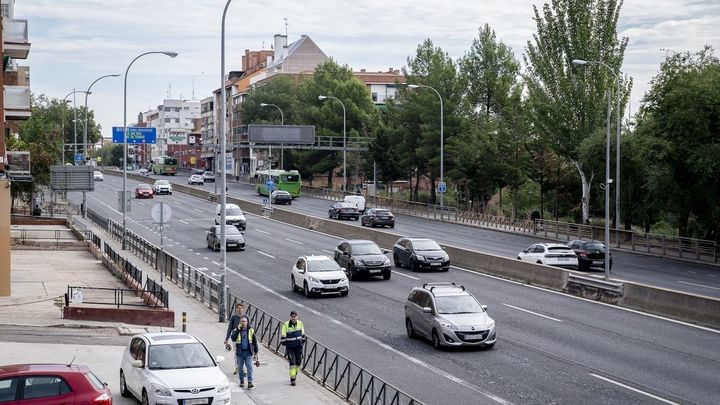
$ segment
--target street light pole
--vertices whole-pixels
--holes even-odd
[[[434,88],[430,86],[421,84],[417,85],[413,84],[406,86],[411,89],[418,88],[426,88],[430,89],[434,91],[438,97],[440,101],[440,183],[444,183],[444,116],[443,99],[439,92]],[[444,213],[444,196],[445,192],[440,192],[441,219]]]
[[[226,14],[229,6],[232,0],[227,0],[222,14],[221,31],[221,101],[221,112],[219,132],[220,140],[221,187],[220,194],[220,233],[221,241],[220,245],[221,255],[221,291],[219,291],[219,303],[218,308],[219,322],[224,322],[226,318],[226,278],[227,272],[226,229],[226,205],[227,201],[226,170],[226,152],[227,148],[226,141],[226,122],[227,118],[226,105],[225,68],[225,28]]]
[[[82,93],[84,92],[72,89],[74,90],[70,92],[63,98],[62,117],[61,127],[63,145],[62,150],[62,165],[65,165],[65,134],[64,130],[65,116],[65,111],[64,104],[69,101],[67,100],[70,95],[74,95],[76,93]],[[74,105],[74,110],[75,108],[75,103]]]
[[[122,224],[123,234],[122,250],[126,250],[127,246],[126,232],[127,232],[126,222],[127,210],[127,158],[127,81],[128,73],[132,65],[140,58],[146,55],[153,54],[164,54],[174,59],[178,54],[176,52],[168,51],[151,51],[140,54],[132,60],[126,69],[124,77],[124,95],[123,101],[124,106],[123,111],[123,160],[122,164],[123,168],[123,183],[121,200],[122,214]]]
[[[343,109],[343,185],[342,190],[346,192],[347,184],[346,161],[346,109],[344,104],[339,98],[331,96],[325,96],[322,95],[318,96],[318,100],[332,99],[337,100],[341,105]]]
[[[274,107],[278,109],[281,115],[281,126],[284,126],[284,116],[283,112],[281,108],[275,104],[264,103],[260,103],[260,106],[263,107],[270,106]],[[280,167],[281,171],[283,169],[284,161],[284,148],[281,148],[281,163]]]

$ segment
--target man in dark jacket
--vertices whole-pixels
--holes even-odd
[[[257,361],[258,345],[254,330],[248,326],[248,321],[247,317],[240,318],[240,324],[238,328],[237,337],[234,342],[236,347],[236,363],[238,364],[240,377],[240,388],[244,387],[243,366],[246,367],[248,379],[248,389],[253,388],[253,361]]]
[[[226,335],[224,342],[227,345],[229,339],[231,334],[232,330],[236,329],[240,324],[240,319],[243,318],[247,319],[249,325],[249,320],[248,316],[244,312],[244,307],[242,303],[238,303],[236,306],[235,313],[231,317],[228,324]],[[236,361],[236,366],[235,370],[232,374],[238,374],[238,369],[239,365]],[[237,361],[237,355],[236,358]]]

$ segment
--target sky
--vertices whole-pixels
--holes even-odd
[[[155,108],[166,98],[201,99],[211,95],[213,90],[220,87],[220,26],[226,0],[15,0],[15,18],[27,19],[31,46],[28,59],[18,64],[30,66],[32,92],[60,99],[73,90],[85,90],[98,77],[109,74],[121,74],[120,78],[108,78],[95,83],[87,105],[94,111],[104,137],[111,137],[112,126],[123,126],[123,76],[129,64],[136,56],[148,51],[174,51],[180,55],[174,59],[164,55],[147,55],[134,63],[128,74],[127,95],[127,123],[135,122],[138,113]],[[521,59],[536,27],[533,17],[533,5],[542,6],[543,0],[448,0],[444,2],[423,0],[365,1],[319,0],[256,2],[235,0],[228,7],[226,21],[226,71],[241,70],[241,59],[245,50],[270,49],[275,34],[288,34],[288,43],[306,34],[331,58],[356,70],[381,71],[401,68],[423,40],[429,38],[453,58],[458,59],[468,52],[481,27],[487,23],[495,30],[498,39],[511,47],[517,59]],[[617,29],[620,36],[629,38],[622,71],[634,79],[629,112],[635,113],[662,61],[673,52],[698,51],[707,43],[720,52],[720,0],[625,0]],[[84,99],[78,94],[77,105],[83,105]]]

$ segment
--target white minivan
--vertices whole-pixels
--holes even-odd
[[[237,204],[226,204],[226,208],[225,212],[226,218],[226,224],[236,226],[240,230],[246,230],[246,218],[243,212]],[[221,205],[217,203],[216,207],[216,211],[215,224],[218,225],[221,223]]]
[[[355,195],[351,195],[349,196],[345,196],[344,201],[352,204],[359,210],[361,214],[364,214],[365,210],[365,198],[362,196]]]

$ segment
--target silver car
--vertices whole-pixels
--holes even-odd
[[[425,283],[422,288],[417,287],[412,290],[405,304],[405,324],[408,337],[412,338],[420,336],[430,340],[435,348],[455,346],[477,346],[490,348],[495,345],[496,339],[495,321],[485,313],[488,306],[479,304],[475,297],[465,290],[464,286],[457,286],[453,283]]]

